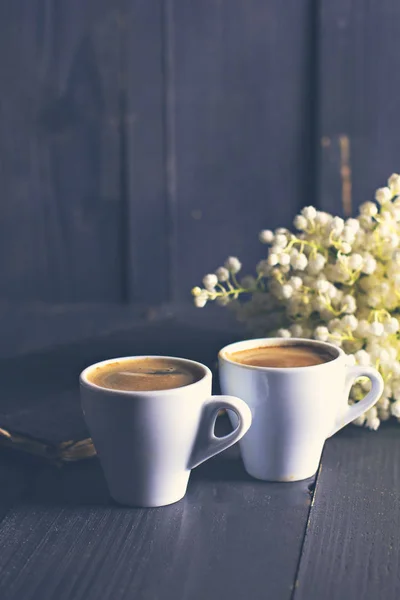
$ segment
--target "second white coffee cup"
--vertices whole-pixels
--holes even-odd
[[[294,481],[311,477],[317,470],[325,440],[373,406],[383,393],[383,380],[378,371],[371,367],[347,366],[345,353],[341,349],[324,342],[300,339],[266,338],[239,342],[225,347],[219,352],[220,378],[222,393],[237,395],[246,401],[252,412],[252,427],[240,443],[241,452],[247,473],[259,479],[273,481]],[[235,362],[230,357],[235,352],[267,346],[282,346],[287,345],[305,345],[331,354],[333,359],[326,363],[305,367],[283,368],[261,367]],[[371,390],[363,400],[353,405],[348,404],[349,391],[355,380],[363,376],[370,378],[372,385]],[[235,423],[235,416],[230,413],[231,421]]]

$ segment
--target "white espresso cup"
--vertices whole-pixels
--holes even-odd
[[[240,443],[241,453],[247,473],[259,479],[273,481],[293,481],[305,479],[314,475],[317,470],[325,440],[369,409],[377,402],[383,391],[383,380],[378,371],[372,367],[346,366],[346,354],[340,349],[328,343],[301,339],[270,338],[244,341],[225,346],[219,353],[220,379],[222,393],[235,393],[246,401],[252,412],[252,427]],[[329,353],[334,358],[328,362],[312,366],[285,368],[277,368],[253,366],[233,361],[232,354],[239,351],[268,346],[285,346],[301,344]],[[348,398],[351,386],[359,377],[368,377],[373,385],[365,398],[356,404],[349,405]],[[235,425],[235,416],[230,414],[231,421]]]
[[[156,507],[177,502],[185,495],[191,469],[235,443],[246,433],[251,423],[251,413],[246,403],[233,396],[211,396],[212,372],[202,364],[184,359],[172,359],[188,367],[193,366],[202,376],[193,383],[179,388],[151,391],[126,391],[101,387],[88,379],[88,375],[95,369],[116,361],[120,362],[146,358],[168,359],[172,357],[142,357],[121,358],[103,361],[87,368],[80,374],[81,402],[84,415],[104,472],[110,493],[117,502],[128,505],[146,507]],[[222,409],[230,409],[237,417],[237,426],[234,431],[223,437],[215,437],[214,427],[218,412]]]

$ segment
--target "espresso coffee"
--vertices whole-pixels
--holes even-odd
[[[104,388],[125,391],[152,391],[178,388],[192,384],[201,379],[204,374],[202,370],[194,365],[190,367],[178,360],[148,357],[144,358],[117,361],[97,366],[86,376],[90,382]]]
[[[253,348],[235,352],[227,355],[227,358],[235,362],[251,366],[264,367],[283,368],[304,367],[317,365],[332,361],[335,357],[327,351],[316,346],[304,344],[294,344],[292,345],[266,346]]]

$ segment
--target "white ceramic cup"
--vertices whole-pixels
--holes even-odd
[[[119,358],[100,362],[85,369],[80,376],[81,402],[84,415],[103,468],[111,496],[119,503],[135,506],[154,507],[174,503],[185,495],[191,469],[235,443],[246,433],[251,423],[251,413],[246,403],[233,396],[211,396],[212,372],[202,364],[184,359],[173,359],[188,367],[193,366],[202,372],[202,377],[192,384],[179,388],[155,391],[123,391],[104,388],[89,381],[88,376],[93,369],[113,362],[147,358],[142,356]],[[214,427],[218,412],[222,409],[229,409],[237,415],[237,426],[234,431],[223,437],[215,437]]]
[[[273,481],[292,481],[304,479],[313,475],[317,470],[325,440],[373,406],[377,402],[383,391],[383,381],[378,371],[371,367],[347,366],[345,352],[329,343],[300,339],[269,338],[244,341],[225,346],[219,353],[220,377],[222,393],[235,393],[246,401],[251,410],[253,419],[250,431],[239,443],[245,467],[248,473],[258,479]],[[267,346],[285,346],[302,344],[329,352],[334,356],[333,360],[319,365],[293,368],[276,368],[251,366],[234,362],[230,357],[233,352]],[[371,390],[362,401],[352,405],[348,404],[349,391],[355,380],[363,376],[368,377],[372,384]],[[230,414],[231,422],[235,423],[234,415]]]

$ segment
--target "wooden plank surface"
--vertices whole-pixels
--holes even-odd
[[[169,73],[172,92],[169,97],[171,191],[177,222],[174,281],[175,297],[183,299],[192,285],[198,284],[203,274],[215,269],[229,255],[237,255],[244,260],[246,268],[252,270],[266,251],[257,241],[260,229],[289,225],[299,207],[309,202],[311,165],[310,98],[312,30],[312,2],[308,0],[289,0],[277,2],[231,0],[187,2],[183,0],[167,0],[166,50],[171,57]]]
[[[0,454],[0,522],[4,517],[10,508],[23,499],[31,488],[38,473],[39,464],[35,458],[24,456],[12,450],[7,450],[1,447]]]
[[[41,600],[118,599],[135,597],[141,600],[216,600],[226,595],[230,600],[277,598],[290,600],[311,499],[309,489],[311,480],[292,484],[270,484],[256,481],[245,474],[236,447],[194,470],[186,498],[180,503],[160,509],[142,510],[120,507],[110,501],[102,473],[96,458],[60,468],[41,465],[31,469],[32,484],[9,501],[3,512],[11,506],[0,525],[0,597],[5,600]],[[145,331],[140,328],[27,356],[1,361],[0,372],[4,387],[0,403],[2,414],[0,422],[54,441],[85,433],[78,402],[77,375],[83,365],[106,356],[141,352],[165,353],[188,356],[214,367],[218,347],[241,336],[237,331],[222,331],[212,324],[198,326],[170,319],[148,325]]]
[[[399,426],[390,424],[375,433],[350,427],[327,441],[311,508],[313,480],[292,484],[267,484],[246,476],[235,448],[193,471],[185,501],[163,509],[139,510],[120,507],[110,501],[97,459],[58,468],[24,461],[17,455],[0,452],[0,484],[2,488],[0,536],[0,595],[2,599],[63,600],[137,597],[144,600],[211,600],[226,596],[232,598],[312,600],[323,597],[332,600],[374,600],[381,597],[396,600],[400,593],[398,569],[400,546],[397,533],[400,523],[399,505],[400,469],[395,459],[400,442]],[[188,356],[214,365],[218,347],[243,335],[240,331],[220,329],[212,322],[195,325],[192,318],[184,322],[172,318],[144,326],[22,357],[1,361],[0,370],[3,388],[0,404],[5,423],[54,441],[86,433],[79,409],[76,377],[83,365],[106,356],[139,352],[157,352]]]
[[[376,188],[384,186],[389,175],[400,170],[400,140],[395,127],[398,117],[397,95],[400,88],[400,56],[395,38],[400,25],[400,4],[394,0],[374,0],[367,2],[360,0],[321,0],[319,4],[318,77],[320,159],[318,167],[319,186],[318,198],[322,207],[326,210],[342,214],[355,209],[359,203],[372,199]]]
[[[249,596],[252,600],[271,599],[289,600],[308,513],[310,500],[307,482],[274,485],[255,481],[246,475],[236,453],[232,450],[193,471],[186,497],[181,502],[164,508],[144,510],[120,507],[110,501],[102,473],[96,459],[64,467],[61,471],[49,466],[37,480],[34,492],[9,512],[0,526],[0,595],[5,600],[21,599],[30,600],[109,600],[136,598],[143,600],[216,600],[222,597],[239,600]]]
[[[399,540],[400,522],[400,465],[397,459],[400,448],[400,431],[398,423],[381,427],[376,433],[349,427],[326,443],[311,510],[299,571],[294,600],[306,600],[324,598],[331,600],[376,600],[380,598],[396,600],[400,597],[400,544]]]
[[[1,3],[0,70],[3,91],[0,103],[0,175],[2,195],[2,209],[0,217],[0,251],[1,299],[23,302],[115,301],[121,299],[121,254],[120,243],[121,211],[118,84],[120,65],[119,47],[118,4],[103,0],[76,0],[53,2],[19,1]]]

